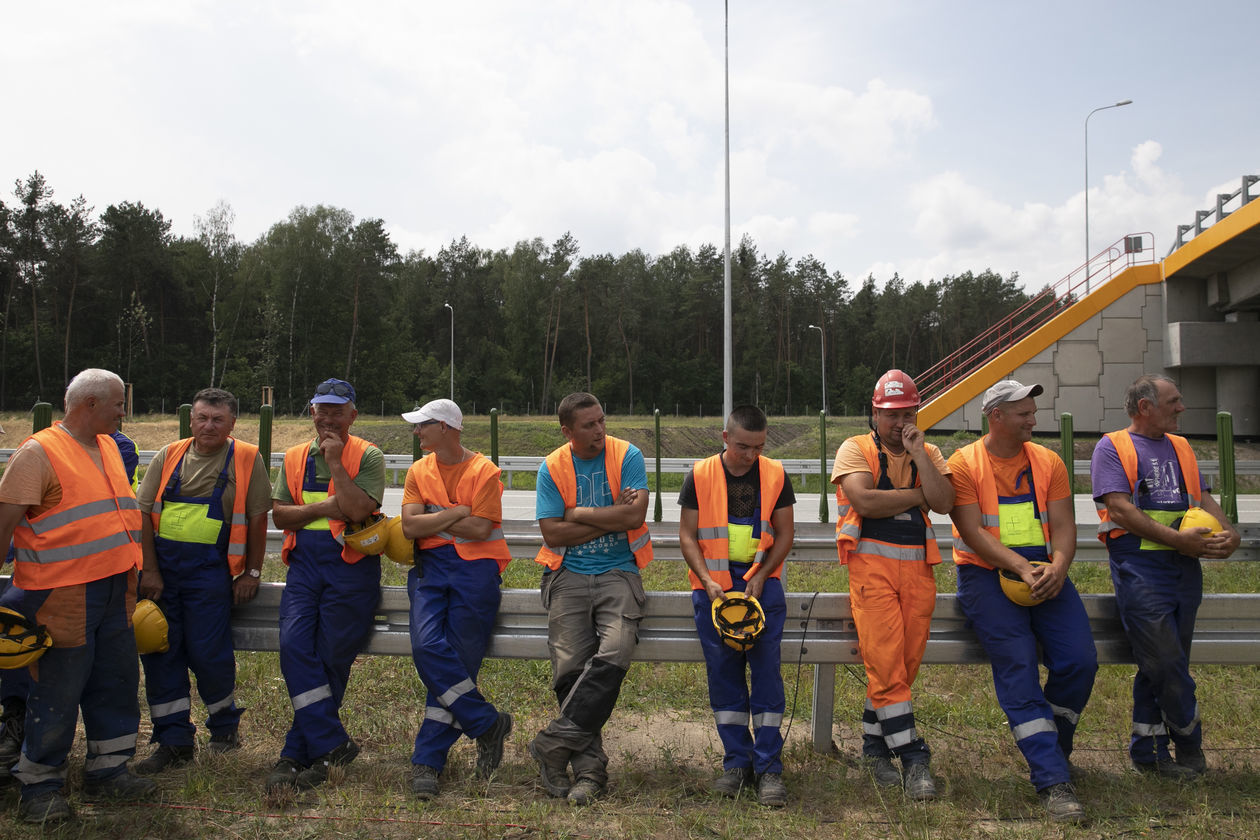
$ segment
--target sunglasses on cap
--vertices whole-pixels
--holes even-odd
[[[347,399],[351,399],[354,395],[353,390],[350,386],[344,383],[338,382],[331,383],[327,382],[323,382],[318,385],[316,389],[315,395],[320,396],[331,395]]]

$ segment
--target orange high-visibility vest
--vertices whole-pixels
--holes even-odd
[[[60,423],[31,435],[40,444],[56,475],[63,494],[59,503],[32,518],[28,512],[14,529],[15,563],[14,584],[22,589],[41,590],[92,582],[142,566],[141,538],[142,516],[128,480],[118,447],[108,435],[96,435],[104,472]]]
[[[729,563],[729,533],[727,485],[724,467],[720,455],[714,455],[696,464],[694,468],[695,489],[698,505],[697,536],[710,576],[727,592],[733,587]],[[774,542],[774,531],[771,521],[775,506],[785,482],[785,472],[781,462],[758,455],[761,508],[759,512],[761,533],[753,563],[744,576],[745,581],[751,578]],[[688,573],[693,591],[704,588],[700,580],[689,568]],[[781,578],[781,563],[769,577]]]
[[[236,479],[236,488],[230,522],[227,560],[230,573],[234,577],[244,573],[248,525],[246,513],[246,498],[258,449],[255,445],[229,438],[234,444],[233,467]],[[167,450],[163,465],[158,493],[151,509],[150,518],[154,534],[158,534],[160,529],[160,516],[163,504],[163,496],[176,467],[194,441],[191,437],[172,444]]]
[[[307,460],[310,455],[310,443],[297,445],[286,450],[284,465],[285,480],[294,503],[303,504],[307,503],[302,487]],[[349,435],[343,449],[342,463],[352,481],[359,472],[363,455],[372,444],[356,435]],[[344,561],[353,565],[365,556],[344,543],[345,522],[337,519],[326,519],[331,535],[342,547],[341,555]],[[282,559],[287,565],[289,554],[296,545],[296,531],[285,530],[282,551]],[[334,483],[330,477],[326,497],[335,495]],[[311,529],[314,523],[308,524],[305,528]]]
[[[1175,450],[1191,506],[1199,506],[1202,494],[1196,457],[1186,438],[1173,434],[1166,434]],[[1137,483],[1138,468],[1136,448],[1127,429],[1111,432],[1106,435],[1112,442],[1118,454],[1132,493]],[[1129,532],[1112,523],[1105,503],[1096,502],[1096,508],[1099,518],[1098,537],[1105,545],[1108,538],[1116,538]]]
[[[549,453],[545,461],[551,478],[560,493],[566,508],[577,507],[576,472],[572,461],[571,444],[567,443]],[[611,436],[605,436],[604,463],[606,476],[613,502],[619,498],[621,491],[621,468],[630,445],[625,441]],[[653,552],[647,523],[626,533],[637,567],[643,568],[653,559]],[[566,547],[551,547],[544,543],[534,560],[553,570],[560,568]]]
[[[500,469],[491,461],[477,452],[473,463],[466,467],[456,487],[455,500],[450,499],[439,469],[436,455],[430,455],[414,463],[409,470],[414,474],[427,513],[439,512],[461,504],[471,504],[485,484],[492,481],[498,483],[501,495]],[[490,558],[498,562],[501,575],[512,558],[505,541],[501,521],[495,521],[490,534],[484,541],[454,536],[444,531],[416,540],[420,549],[430,549],[446,545],[453,545],[458,556],[466,560]]]
[[[961,448],[956,454],[968,465],[970,474],[976,482],[978,491],[978,503],[982,519],[982,526],[1000,541],[1001,537],[999,504],[995,477],[983,439]],[[1050,527],[1047,511],[1047,496],[1053,470],[1060,456],[1042,446],[1027,441],[1022,446],[1031,466],[1037,511],[1042,512],[1041,526],[1047,555],[1052,554]],[[956,525],[952,525],[954,564],[973,564],[989,569],[993,568],[962,540]]]
[[[909,561],[924,560],[930,565],[939,564],[942,560],[929,517],[917,506],[907,511],[912,517],[916,514],[922,519],[924,527],[923,541],[910,544],[899,544],[869,536],[862,538],[863,517],[854,509],[842,490],[841,483],[836,483],[837,515],[836,536],[839,562],[846,566],[852,554],[863,554]],[[872,433],[855,438],[870,468],[872,477],[878,483],[880,477],[879,448]],[[914,486],[921,486],[921,481],[916,477]]]

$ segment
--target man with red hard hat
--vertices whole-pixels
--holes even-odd
[[[925,650],[937,592],[932,567],[942,561],[927,512],[948,513],[954,504],[954,490],[948,477],[949,469],[937,446],[926,442],[924,433],[915,424],[921,397],[912,378],[894,368],[877,380],[872,399],[871,433],[847,438],[837,451],[831,479],[836,486],[838,511],[837,542],[840,563],[848,565],[851,606],[867,677],[867,695],[863,717],[863,758],[879,785],[903,785],[909,799],[933,799],[937,792],[929,769],[930,749],[917,731],[910,692]],[[904,779],[893,763],[894,756],[902,761]]]
[[[1226,559],[1239,545],[1240,537],[1206,489],[1193,452],[1186,439],[1175,434],[1184,405],[1177,385],[1163,375],[1142,375],[1127,389],[1125,405],[1131,426],[1104,436],[1095,447],[1091,462],[1091,485],[1100,519],[1099,538],[1107,545],[1117,607],[1139,668],[1134,681],[1130,759],[1137,770],[1183,781],[1200,777],[1206,769],[1194,681],[1189,672],[1189,652],[1202,591],[1201,558]],[[1191,507],[1203,509],[1220,523],[1220,529],[1176,527]],[[1170,739],[1175,748],[1175,760],[1169,751]]]

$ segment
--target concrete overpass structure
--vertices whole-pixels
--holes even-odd
[[[1128,425],[1123,405],[1124,389],[1143,372],[1163,372],[1179,384],[1187,407],[1180,426],[1184,434],[1213,436],[1217,411],[1231,411],[1236,436],[1260,437],[1260,199],[1260,177],[1248,175],[1235,192],[1219,195],[1215,209],[1197,212],[1194,224],[1179,227],[1174,247],[1163,260],[1155,261],[1153,236],[1147,232],[1124,237],[1018,312],[916,379],[929,398],[920,413],[920,424],[940,430],[981,429],[980,395],[994,382],[1005,377],[1042,384],[1046,392],[1039,400],[1038,426],[1043,430],[1055,429],[1060,413],[1071,412],[1076,432],[1103,433]]]

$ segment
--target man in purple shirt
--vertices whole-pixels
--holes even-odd
[[[1130,757],[1136,770],[1179,780],[1199,778],[1206,770],[1194,681],[1189,672],[1189,652],[1202,591],[1201,559],[1226,559],[1238,546],[1241,538],[1206,489],[1194,455],[1186,439],[1175,434],[1184,405],[1178,388],[1167,376],[1142,375],[1127,390],[1125,403],[1131,426],[1103,437],[1095,447],[1091,463],[1092,491],[1101,521],[1098,534],[1107,546],[1118,611],[1138,665],[1133,690],[1134,700]],[[1188,508],[1199,506],[1216,518],[1223,528],[1215,534],[1206,528],[1177,530]],[[1169,749],[1170,740],[1175,749],[1175,760]]]

